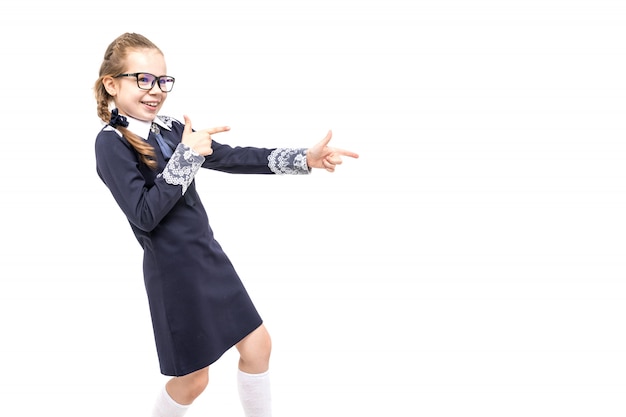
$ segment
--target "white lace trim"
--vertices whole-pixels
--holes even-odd
[[[171,130],[173,125],[173,121],[175,121],[175,119],[171,117],[158,115],[157,118],[166,126]]]
[[[187,189],[192,182],[195,176],[205,159],[202,155],[200,155],[191,148],[181,143],[180,142],[174,151],[163,172],[158,176],[162,176],[167,183],[173,185],[182,185],[182,195],[184,195]]]
[[[310,173],[310,169],[308,167],[306,157],[306,148],[278,148],[273,150],[268,157],[269,164],[268,165],[269,169],[276,174],[304,175]]]

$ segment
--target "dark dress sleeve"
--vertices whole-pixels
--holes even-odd
[[[298,175],[311,173],[306,161],[306,148],[272,148],[231,146],[212,140],[213,154],[204,157],[206,158],[201,167],[234,174],[281,174]],[[184,128],[184,124],[176,119],[169,118],[173,136],[180,142]]]
[[[96,159],[96,167],[98,175],[109,189],[117,203],[130,222],[139,229],[146,231],[153,230],[181,197],[181,186],[168,184],[165,179],[139,161],[135,151],[116,131],[104,130],[97,136],[95,145]]]
[[[230,173],[281,174],[301,175],[310,173],[306,160],[306,149],[302,148],[272,148],[232,147],[218,143],[213,141],[212,147],[214,151],[212,155],[207,156],[203,167]]]

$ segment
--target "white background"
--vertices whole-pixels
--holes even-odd
[[[359,152],[359,160],[347,160],[334,175],[319,171],[308,177],[233,176],[203,170],[196,180],[216,234],[244,280],[273,337],[272,378],[275,416],[551,416],[626,416],[626,176],[624,128],[626,109],[626,5],[622,0],[204,1],[4,1],[0,7],[2,150],[1,176],[2,237],[0,295],[0,414],[16,416],[148,416],[155,395],[168,378],[159,374],[142,278],[140,248],[112,197],[96,175],[93,142],[100,127],[92,90],[104,51],[112,40],[125,31],[144,33],[165,52],[169,73],[178,79],[162,113],[190,116],[195,128],[230,125],[218,140],[234,145],[309,147],[333,129],[333,145]],[[235,388],[236,354],[230,351],[212,367],[210,386],[191,408],[187,416],[241,415]]]

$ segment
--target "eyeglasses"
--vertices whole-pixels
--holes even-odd
[[[138,88],[145,90],[151,90],[154,86],[158,80],[158,85],[161,91],[166,92],[172,91],[174,85],[175,79],[174,77],[163,75],[165,76],[156,76],[149,73],[145,73],[140,72],[136,73],[131,73],[119,74],[113,78],[126,77],[135,77],[136,79]]]

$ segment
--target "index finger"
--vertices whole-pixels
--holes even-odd
[[[217,127],[206,129],[204,130],[210,134],[214,134],[223,132],[231,130],[229,126],[220,126],[222,127]]]
[[[334,153],[339,153],[340,155],[354,158],[358,158],[359,156],[357,153],[350,151],[338,148],[332,148]]]

